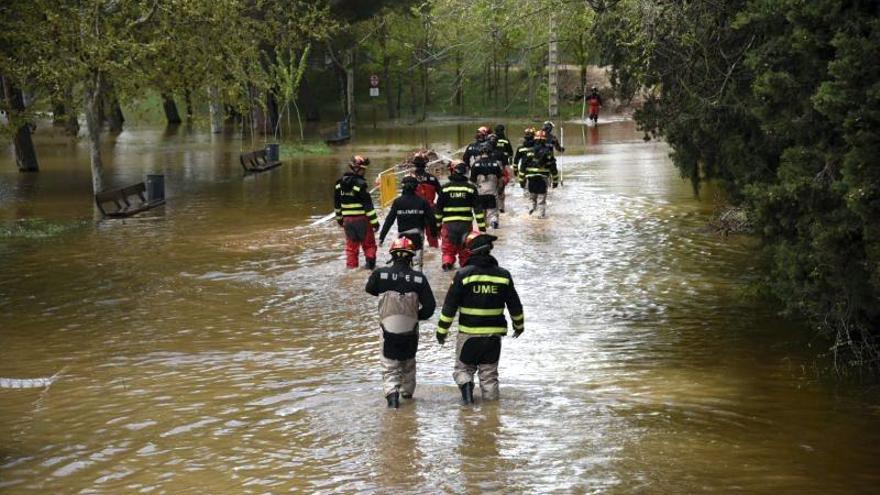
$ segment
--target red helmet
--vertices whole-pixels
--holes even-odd
[[[360,155],[354,155],[351,159],[349,167],[354,171],[361,169],[365,169],[370,164],[370,160]]]
[[[493,248],[492,243],[499,237],[478,231],[473,231],[465,238],[465,247],[472,253],[487,252]]]
[[[467,174],[468,167],[466,163],[461,160],[455,159],[450,161],[448,168],[450,174],[454,173],[458,173],[463,175]]]
[[[412,241],[406,237],[400,237],[391,244],[389,251],[393,256],[404,256],[408,255],[411,256],[415,254],[414,245]]]

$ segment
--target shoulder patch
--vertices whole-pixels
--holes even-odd
[[[424,279],[422,276],[416,275],[414,277],[414,281],[419,284],[423,283]]]
[[[386,280],[389,278],[389,274],[386,272],[382,272],[378,275],[380,275],[380,279],[385,280]]]

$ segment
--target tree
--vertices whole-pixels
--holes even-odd
[[[673,161],[685,177],[691,178],[696,191],[703,180],[715,180],[723,186],[733,203],[744,206],[754,218],[768,265],[765,284],[789,313],[807,316],[832,340],[836,364],[880,365],[880,353],[874,343],[880,318],[880,176],[874,163],[880,147],[880,97],[877,88],[880,72],[875,61],[880,39],[879,5],[868,1],[817,0],[745,1],[720,2],[620,2],[599,16],[604,61],[614,64],[613,79],[618,92],[626,96],[644,90],[646,100],[635,119],[649,136],[662,136],[673,147]]]

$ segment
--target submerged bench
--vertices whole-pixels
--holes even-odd
[[[128,217],[136,214],[156,207],[165,204],[165,199],[148,200],[145,196],[146,188],[145,183],[143,182],[115,190],[102,192],[95,195],[95,200],[98,208],[104,216],[115,218]],[[116,208],[109,211],[103,207],[111,202]]]
[[[246,173],[251,173],[262,172],[276,167],[281,165],[282,161],[267,161],[267,153],[265,149],[262,149],[251,152],[240,154],[240,161],[243,168]]]

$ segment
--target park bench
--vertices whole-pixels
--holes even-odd
[[[347,119],[342,121],[337,122],[337,125],[335,134],[325,136],[324,140],[327,145],[341,145],[346,143],[351,139],[349,120]]]
[[[115,190],[102,192],[95,195],[95,200],[98,207],[102,214],[107,217],[118,218],[128,217],[136,214],[156,207],[166,203],[163,197],[162,199],[149,200],[145,197],[146,187],[144,182],[143,182]],[[114,203],[116,210],[109,211],[104,208],[104,204]]]
[[[262,149],[251,152],[240,154],[240,161],[245,173],[253,173],[262,172],[276,167],[281,165],[282,161],[267,161],[267,152],[265,149]]]

